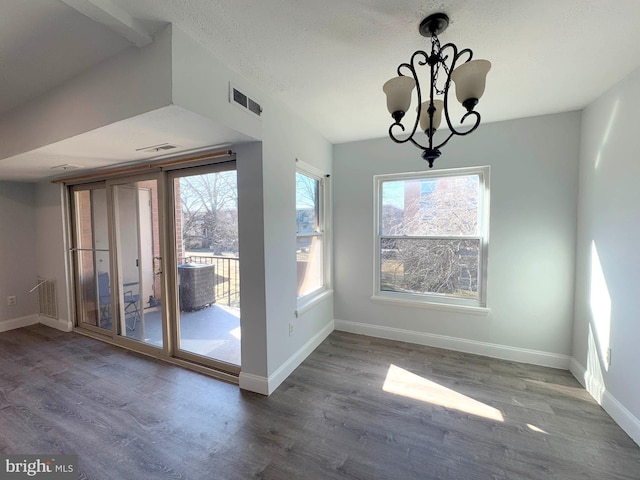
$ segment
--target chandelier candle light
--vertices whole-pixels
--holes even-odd
[[[472,60],[473,53],[469,48],[459,51],[455,44],[448,43],[441,47],[438,37],[449,25],[449,17],[443,13],[436,13],[425,18],[421,23],[419,29],[422,36],[431,37],[431,53],[419,50],[413,54],[409,63],[403,63],[398,66],[397,72],[399,76],[388,81],[383,85],[383,90],[387,97],[387,107],[395,122],[389,127],[389,136],[395,143],[404,143],[408,141],[423,150],[422,157],[432,169],[434,160],[440,156],[440,149],[455,135],[463,136],[472,132],[479,126],[481,119],[480,114],[474,110],[485,89],[486,76],[492,65],[488,60]],[[456,97],[467,111],[462,117],[461,124],[469,117],[475,117],[475,123],[468,129],[460,131],[453,126],[450,117],[448,103],[451,80],[455,83]],[[401,121],[410,107],[413,88],[416,87],[418,103],[414,125],[409,136],[400,140],[394,133],[399,127],[400,133],[406,131]],[[429,99],[422,103],[422,92],[415,66],[430,66]],[[450,132],[444,141],[434,146],[434,135],[441,122],[443,114]],[[414,138],[419,124],[428,139],[428,146],[424,146]],[[438,85],[438,76],[442,70],[447,75],[441,90]],[[467,57],[465,61],[460,64],[461,57]],[[438,99],[435,95],[441,95],[444,99]],[[451,57],[447,54],[449,49]]]

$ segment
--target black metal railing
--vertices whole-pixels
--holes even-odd
[[[216,303],[220,303],[235,307],[239,307],[240,296],[239,275],[239,257],[217,256],[208,256],[192,255],[180,258],[178,264],[195,263],[213,265],[215,266],[215,287],[214,285]]]

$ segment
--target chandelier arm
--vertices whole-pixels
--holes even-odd
[[[440,49],[440,44],[437,35],[432,35],[431,50],[431,54],[428,60],[430,71],[429,98],[429,105],[428,109],[429,121],[428,146],[429,150],[432,150],[433,146],[433,136],[434,130],[432,129],[434,113],[434,96],[437,92],[437,85],[436,87],[439,64],[438,59],[440,59],[441,50]],[[417,113],[419,119],[422,115],[422,103],[419,101]]]
[[[455,67],[457,60],[459,57],[457,46],[453,43],[449,43],[441,47],[440,54],[445,71],[447,75],[444,87],[444,100],[443,111],[446,123],[453,135],[456,131],[450,119],[449,108],[449,95],[451,80],[451,75]],[[448,48],[452,50],[453,54],[450,67],[447,67],[445,62],[446,58],[442,56],[442,52]],[[450,135],[445,141],[446,144],[451,136]]]
[[[459,136],[463,136],[467,135],[471,133],[478,128],[481,122],[481,117],[479,113],[475,111],[470,111],[472,112],[468,112],[462,117],[461,122],[462,123],[470,116],[472,115],[476,117],[476,120],[472,127],[468,130],[461,132],[452,129],[450,135],[441,143],[434,148],[438,149],[443,146],[447,144],[450,139],[455,135]]]
[[[404,143],[410,141],[420,148],[423,148],[414,141],[413,137],[418,127],[420,115],[421,91],[415,66],[416,63],[421,66],[427,64],[428,55],[423,50],[418,50],[413,54],[409,63],[403,63],[398,66],[397,70],[398,76],[411,76],[415,81],[418,98],[418,110],[413,127],[409,135],[406,139],[402,140],[396,137],[393,132],[395,127],[400,127],[401,132],[405,132],[405,127],[399,122],[395,122],[390,125],[388,133],[390,138],[397,143]],[[410,75],[406,75],[403,70],[407,69]],[[423,56],[423,61],[418,58]]]
[[[455,134],[454,132],[450,132],[450,133],[444,141],[435,147],[437,149],[439,149],[448,143],[448,142]]]
[[[463,49],[458,52],[456,44],[451,43],[447,43],[441,47],[441,52],[448,48],[452,48],[454,52],[453,63],[452,61],[451,71],[456,67],[453,64],[457,63],[463,55],[469,55],[469,57],[462,63],[466,63],[473,59],[473,53],[471,49],[467,48]]]
[[[407,138],[403,140],[396,137],[395,133],[394,135],[394,130],[397,126],[400,129],[400,133],[405,132],[405,127],[399,122],[395,122],[390,125],[388,132],[389,136],[395,143],[399,143],[400,144],[405,143],[410,140],[412,135]]]
[[[410,62],[411,62],[410,69],[415,81],[417,96],[417,108],[413,128],[409,136],[413,144],[416,144],[413,138],[418,127],[421,113],[422,96],[420,84],[416,69],[416,63],[421,66],[427,65],[429,56],[424,50],[417,50],[412,56]],[[421,56],[423,60],[419,60]]]
[[[424,146],[417,141],[412,137],[411,137],[407,139],[415,146],[423,150],[430,148],[431,147],[425,146]]]
[[[408,63],[402,63],[397,67],[397,72],[398,76],[409,76],[404,73],[402,73],[402,69],[405,68],[409,70],[410,76],[416,76],[412,70],[413,67]]]
[[[414,52],[410,61],[415,75],[415,69],[416,59],[418,65],[423,66],[427,64],[429,56],[424,50],[416,50],[418,51]],[[419,56],[423,57],[423,60],[418,60]],[[417,75],[416,77],[416,82],[417,80]]]
[[[460,123],[462,123],[471,115],[476,116],[476,121],[470,129],[465,131],[461,131],[456,129],[450,119],[449,106],[448,100],[451,82],[451,76],[458,62],[463,56],[468,55],[468,58],[462,63],[466,63],[473,59],[473,51],[468,48],[458,51],[457,46],[452,43],[448,43],[441,48],[441,51],[447,48],[453,50],[451,65],[444,70],[447,72],[447,77],[445,85],[444,106],[444,114],[447,125],[452,134],[445,139],[446,140],[435,148],[438,148],[445,145],[453,135],[462,136],[469,134],[479,126],[480,122],[480,114],[474,111],[468,112],[461,119]]]
[[[398,127],[403,131],[405,130],[404,126],[400,123],[394,123],[390,125],[388,132],[389,136],[394,142],[399,143],[405,143],[408,139],[403,140],[399,140],[394,134],[393,131],[394,127]]]

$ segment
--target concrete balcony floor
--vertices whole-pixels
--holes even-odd
[[[240,309],[223,305],[214,304],[206,308],[190,312],[180,312],[179,330],[180,334],[180,349],[192,353],[235,365],[241,365],[240,322]],[[127,327],[126,336],[143,342],[161,347],[162,341],[161,313],[158,307],[145,309],[140,318],[135,323],[135,328],[131,329],[134,325],[134,319],[132,315],[127,315]]]

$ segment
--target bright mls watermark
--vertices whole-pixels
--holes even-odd
[[[78,459],[77,455],[0,455],[0,480],[36,479],[45,478],[49,480],[76,480],[78,477]]]

